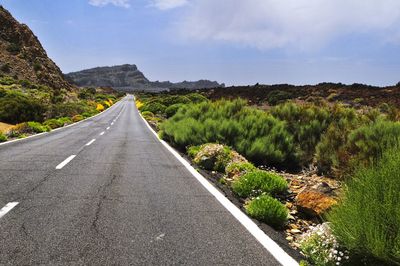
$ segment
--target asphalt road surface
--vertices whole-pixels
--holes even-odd
[[[3,211],[0,215],[0,265],[194,265],[279,265],[272,256],[190,173],[153,135],[142,120],[135,107],[132,96],[128,96],[105,113],[70,127],[32,138],[0,146],[0,207]],[[13,207],[12,202],[20,203]]]

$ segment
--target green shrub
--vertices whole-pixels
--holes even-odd
[[[158,134],[158,138],[160,139],[163,139],[164,137],[164,132],[161,130],[159,130],[157,136]]]
[[[99,113],[100,112],[96,110],[93,110],[89,111],[82,113],[82,115],[84,118],[88,118],[93,116]]]
[[[104,94],[100,93],[96,93],[98,94],[95,94],[95,101],[97,102],[101,102],[105,101],[109,99],[109,95]]]
[[[384,261],[387,265],[400,265],[400,199],[399,195],[400,187],[400,148],[394,148],[384,152],[383,157],[374,165],[367,167],[362,167],[357,170],[354,177],[347,182],[342,200],[338,206],[332,209],[328,217],[332,224],[333,232],[350,252],[350,254],[356,255],[369,261],[373,259]]]
[[[191,145],[200,145],[208,142],[204,135],[205,128],[200,122],[192,118],[188,117],[189,118],[183,118],[177,121],[172,122],[167,120],[165,123],[161,124],[161,128],[164,133],[163,139],[167,140],[171,140],[181,148]]]
[[[78,98],[82,99],[83,100],[91,100],[95,99],[96,89],[92,88],[83,88],[82,90],[81,88],[78,94]],[[105,96],[104,98],[106,98]],[[102,100],[104,100],[103,98]]]
[[[262,111],[252,108],[247,107],[245,101],[241,100],[230,101],[222,100],[215,102],[202,102],[198,104],[189,104],[181,107],[176,114],[161,125],[161,128],[164,132],[164,139],[174,142],[178,147],[182,148],[193,145],[200,145],[204,143],[222,143],[233,148],[257,164],[268,164],[274,166],[283,165],[292,161],[293,149],[293,139],[286,129],[285,123]]]
[[[59,104],[63,102],[64,100],[64,96],[62,95],[53,95],[51,98],[51,103],[55,104]]]
[[[72,119],[69,117],[62,117],[57,119],[61,125],[62,124],[64,126],[72,123]]]
[[[56,119],[51,119],[47,120],[42,124],[51,128],[51,129],[55,129],[72,123],[72,119],[68,117],[64,117]]]
[[[330,123],[331,118],[331,114],[327,106],[318,106],[314,104],[299,104],[292,102],[288,102],[272,108],[271,113],[278,119],[286,122],[287,130],[293,135],[296,154],[296,161],[298,161],[300,167],[308,166],[312,162],[316,150],[316,146],[320,141],[322,135],[326,130]]]
[[[51,130],[51,128],[38,122],[27,122],[27,124],[32,133],[38,133],[47,132]]]
[[[275,105],[288,99],[292,98],[292,96],[289,92],[277,90],[275,90],[268,93],[267,98],[268,103],[271,105]]]
[[[50,120],[46,120],[43,124],[43,125],[47,126],[52,129],[55,129],[63,126],[64,124],[60,121],[57,119],[48,119]]]
[[[40,62],[36,62],[33,64],[33,68],[35,72],[37,72],[41,70],[42,68],[42,66]]]
[[[1,71],[5,73],[9,73],[11,70],[9,63],[4,63],[6,64],[2,64],[0,68],[0,72]]]
[[[165,111],[167,107],[164,105],[158,102],[152,102],[144,105],[140,110],[143,112],[148,111],[154,114],[164,114]]]
[[[194,158],[199,152],[201,148],[201,146],[191,146],[187,148],[187,154],[192,158]]]
[[[246,212],[252,217],[256,219],[264,222],[276,228],[282,228],[287,221],[288,217],[288,211],[286,207],[282,203],[268,195],[263,195],[252,200],[245,205]]]
[[[76,115],[79,115],[86,112],[94,112],[95,108],[90,106],[86,103],[83,101],[80,102],[64,103],[53,104],[51,111],[51,117],[72,117]]]
[[[206,97],[198,93],[192,93],[185,96],[193,103],[207,102],[209,100]]]
[[[348,162],[350,160],[349,155],[346,149],[346,145],[350,132],[360,126],[367,123],[362,116],[357,113],[355,109],[343,107],[342,105],[335,105],[331,111],[332,115],[332,122],[326,130],[316,148],[316,160],[319,171],[324,174],[332,175],[338,177],[342,177],[344,172],[346,171],[345,166]]]
[[[232,176],[236,174],[242,174],[251,172],[256,170],[257,169],[252,163],[248,162],[237,162],[239,163],[234,163],[230,164],[226,167],[225,171],[228,176]]]
[[[3,85],[9,85],[16,84],[16,80],[9,76],[5,76],[1,78],[0,79],[0,84]],[[8,65],[7,63],[6,65]]]
[[[32,98],[16,93],[9,93],[4,97],[0,97],[0,120],[7,123],[14,124],[27,121],[43,121],[44,115],[47,109],[44,104]]]
[[[287,183],[284,178],[277,174],[276,173],[259,170],[256,170],[251,172],[247,173],[236,180],[232,184],[232,188],[235,193],[239,196],[245,198],[251,196],[255,196],[259,195],[263,193],[267,193],[273,195],[285,193],[287,189]]]
[[[21,46],[19,44],[15,43],[11,43],[7,46],[6,50],[11,53],[14,54],[18,54],[21,50]]]
[[[4,142],[8,140],[6,135],[4,135],[1,131],[0,134],[0,142]]]
[[[36,88],[39,87],[33,84],[28,80],[19,80],[18,83],[22,86],[26,88],[34,89],[38,89]]]
[[[299,266],[310,266],[310,265],[307,261],[303,260],[301,260],[299,264]]]
[[[145,111],[141,113],[144,118],[147,119],[154,117],[154,114],[151,112],[149,111]]]
[[[377,122],[357,128],[349,134],[346,150],[350,153],[351,158],[349,164],[350,169],[359,166],[360,164],[366,166],[374,162],[382,156],[383,152],[389,148],[400,145],[400,122],[395,122],[379,120]]]
[[[5,97],[7,94],[7,90],[5,90],[5,89],[0,87],[0,98],[3,97]]]
[[[168,95],[170,96],[159,97],[156,99],[154,99],[148,103],[152,103],[154,101],[159,101],[159,102],[167,107],[168,107],[175,104],[186,104],[191,103],[191,101],[188,97],[180,95]]]
[[[166,108],[165,113],[167,118],[169,118],[175,115],[179,109],[180,108],[184,105],[181,103],[177,103],[179,104],[174,104]]]
[[[81,115],[76,115],[72,117],[72,122],[76,123],[77,122],[78,122],[84,119],[85,118]]]
[[[16,138],[21,138],[25,137],[30,134],[33,134],[47,132],[51,130],[51,128],[38,122],[24,122],[26,123],[21,123],[16,125],[8,132],[8,136],[13,138],[18,137]]]

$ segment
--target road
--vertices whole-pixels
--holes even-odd
[[[0,265],[6,265],[206,265],[280,265],[273,257],[190,173],[157,139],[146,126],[135,107],[132,96],[128,96],[109,110],[100,115],[73,126],[32,138],[0,146],[0,208],[7,205],[10,209],[0,217]],[[6,204],[18,202],[16,206]]]

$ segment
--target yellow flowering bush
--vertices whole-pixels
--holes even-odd
[[[140,100],[136,100],[135,103],[136,103],[136,107],[140,110],[144,105]]]
[[[100,112],[104,111],[105,107],[101,104],[97,104],[96,110]]]

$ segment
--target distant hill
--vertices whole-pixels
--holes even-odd
[[[106,67],[99,67],[66,74],[67,79],[78,86],[83,87],[111,87],[118,90],[128,91],[135,90],[143,90],[154,91],[170,89],[188,89],[192,90],[197,89],[224,87],[224,84],[219,84],[217,81],[201,80],[193,82],[189,81],[185,81],[177,83],[174,83],[167,81],[162,82],[158,81],[153,82],[148,80],[141,71],[139,71],[136,65],[125,64],[125,65]]]
[[[17,80],[27,80],[31,82],[47,86],[54,89],[71,89],[74,87],[66,81],[60,69],[47,55],[40,42],[27,25],[19,23],[6,9],[0,6],[0,75],[5,75],[13,77]]]

